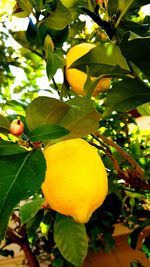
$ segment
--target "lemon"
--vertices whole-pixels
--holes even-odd
[[[65,7],[69,8],[73,6],[77,1],[78,0],[68,0],[70,1],[66,0],[61,0],[62,3]]]
[[[101,159],[97,152],[97,150],[87,142],[81,138],[72,139],[63,141],[50,146],[44,150],[44,154],[46,159],[47,165],[46,175],[45,180],[42,185],[42,190],[46,200],[52,209],[64,215],[70,216],[76,221],[82,223],[86,223],[90,218],[92,214],[103,202],[107,194],[108,186],[107,174],[105,168]]]
[[[86,81],[87,77],[87,75],[86,73],[74,68],[69,68],[75,61],[87,53],[93,48],[96,46],[94,44],[86,43],[82,43],[77,45],[76,45],[69,49],[69,50],[66,56],[66,72],[65,70],[66,79],[72,90],[77,94],[82,96],[86,95],[86,92],[84,90],[84,85]],[[92,94],[93,96],[97,96],[100,92],[108,90],[110,87],[111,79],[109,78],[101,78],[98,83]],[[92,77],[90,78],[93,80],[96,78]]]

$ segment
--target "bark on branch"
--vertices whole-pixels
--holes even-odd
[[[40,267],[39,263],[36,257],[33,253],[30,247],[28,242],[27,237],[21,237],[16,234],[13,230],[14,229],[8,228],[7,232],[7,236],[9,240],[13,243],[15,243],[19,245],[23,250],[25,254],[27,260],[30,267]]]
[[[121,156],[127,161],[128,161],[137,173],[139,176],[139,178],[143,180],[144,178],[144,171],[140,166],[129,153],[128,153],[121,147],[110,139],[100,134],[96,131],[92,134],[96,137],[96,138],[101,139],[103,142],[116,149]]]

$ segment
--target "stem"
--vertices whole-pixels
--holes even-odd
[[[36,257],[33,253],[30,247],[28,241],[26,236],[26,238],[18,236],[11,228],[8,228],[7,233],[8,239],[10,239],[12,243],[15,243],[19,245],[23,250],[27,259],[28,263],[30,267],[40,267],[39,263]]]
[[[121,174],[121,170],[117,160],[114,158],[109,148],[105,146],[105,149],[102,147],[96,144],[91,141],[88,141],[91,145],[95,147],[99,150],[100,148],[103,152],[104,151],[105,154],[109,157],[112,162],[117,173],[119,175]],[[95,138],[93,134],[92,136]],[[101,141],[99,140],[98,140],[99,142]],[[97,138],[96,139],[97,141]]]
[[[127,5],[125,9],[123,10],[116,23],[115,27],[116,29],[119,25],[121,21],[121,20],[129,8],[130,6],[133,2],[133,0],[130,0],[130,1]]]
[[[23,250],[28,261],[29,266],[32,267],[40,267],[39,263],[37,259],[33,253],[28,243],[26,242],[27,243],[22,243],[21,247]]]
[[[132,165],[135,170],[139,175],[140,179],[144,180],[144,172],[143,170],[130,154],[128,153],[121,147],[117,144],[115,143],[110,139],[109,139],[106,137],[102,135],[97,132],[94,132],[94,135],[98,138],[99,138],[109,145],[110,146],[115,148],[123,158],[124,158]]]
[[[114,34],[112,25],[108,22],[104,20],[102,20],[100,16],[93,12],[92,12],[86,8],[82,7],[81,10],[82,11],[88,15],[91,19],[105,31],[110,39],[111,40]]]

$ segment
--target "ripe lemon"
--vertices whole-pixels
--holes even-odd
[[[46,159],[47,165],[46,175],[44,183],[42,185],[42,190],[46,200],[52,209],[64,215],[73,217],[75,221],[82,223],[86,223],[90,218],[92,214],[103,202],[107,194],[108,186],[107,174],[105,168],[101,159],[98,154],[96,149],[87,142],[79,138],[59,142],[45,149],[44,154]]]
[[[74,68],[69,68],[73,62],[74,62],[81,57],[87,53],[93,48],[96,46],[94,44],[86,43],[82,43],[71,47],[66,56],[66,69],[65,73],[68,84],[70,85],[72,90],[79,95],[83,95],[82,96],[86,95],[86,92],[84,90],[84,85],[86,81],[87,77],[87,75],[86,73]],[[97,96],[100,92],[108,90],[110,87],[111,79],[109,78],[101,78],[93,92],[92,96]],[[92,77],[90,78],[93,80],[96,78]]]

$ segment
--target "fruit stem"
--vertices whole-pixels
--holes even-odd
[[[20,116],[17,116],[17,124],[20,125],[21,119],[20,121]]]

